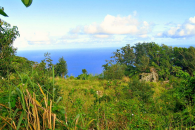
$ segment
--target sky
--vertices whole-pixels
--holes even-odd
[[[15,40],[13,46],[21,50],[40,50],[57,49],[80,48],[92,48],[113,47],[117,47],[121,48],[127,44],[133,45],[140,42],[154,42],[160,44],[158,45],[165,44],[171,46],[195,46],[195,0],[190,0],[186,1],[182,0],[111,0],[34,0],[31,6],[27,8],[22,4],[21,0],[1,0],[0,6],[4,7],[4,11],[8,14],[9,17],[0,16],[1,19],[9,23],[13,26],[17,26],[21,36]]]

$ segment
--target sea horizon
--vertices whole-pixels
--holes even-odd
[[[58,63],[59,57],[60,59],[63,55],[64,60],[67,62],[68,76],[73,76],[77,77],[78,75],[82,74],[82,69],[86,69],[89,75],[90,74],[94,75],[99,74],[101,74],[103,71],[102,65],[106,64],[106,61],[104,60],[110,60],[110,57],[113,56],[113,52],[114,52],[119,48],[113,47],[111,48],[84,48],[69,49],[65,49],[45,50],[21,50],[17,51],[16,55],[19,56],[24,57],[31,61],[34,61],[40,63],[42,59],[43,60],[45,59],[44,54],[45,53],[49,52],[52,60],[53,60],[52,63],[54,64]]]
[[[17,50],[17,51],[16,55],[19,56],[27,58],[29,60],[34,61],[40,63],[42,59],[43,60],[45,59],[44,54],[44,53],[48,53],[47,52],[51,54],[52,63],[54,64],[58,63],[59,57],[60,59],[63,55],[64,60],[67,62],[67,67],[68,71],[67,75],[69,76],[73,76],[77,77],[78,75],[82,74],[82,69],[86,69],[88,73],[93,75],[100,74],[103,72],[103,67],[101,66],[107,63],[106,60],[110,60],[112,58],[109,58],[115,54],[112,53],[117,51],[116,50],[122,48],[120,47],[105,47],[103,48],[76,48],[60,49],[56,49],[50,50],[52,49],[44,50],[45,49],[41,50]],[[185,47],[187,48],[195,45],[181,45],[175,46],[177,45],[172,45],[172,47]]]

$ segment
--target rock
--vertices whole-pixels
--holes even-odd
[[[96,91],[96,94],[101,97],[103,96],[103,91]]]
[[[154,71],[150,72],[152,73],[144,73],[140,74],[140,81],[153,82],[157,82],[158,80],[158,74]]]

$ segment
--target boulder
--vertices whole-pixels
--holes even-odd
[[[140,74],[140,75],[139,78],[140,76],[140,81],[153,82],[157,82],[158,80],[158,74],[154,71],[150,72],[152,73],[144,73]]]

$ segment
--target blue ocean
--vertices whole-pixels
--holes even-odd
[[[106,61],[104,60],[110,60],[110,57],[113,56],[113,52],[115,52],[117,48],[96,48],[90,49],[92,48],[88,49],[70,49],[52,50],[32,50],[20,51],[18,50],[16,55],[19,56],[27,58],[28,60],[35,61],[39,63],[41,62],[41,60],[45,59],[44,54],[45,53],[49,52],[52,60],[53,60],[52,63],[54,64],[58,63],[59,58],[63,57],[67,63],[68,73],[69,76],[72,76],[71,75],[76,77],[81,74],[82,74],[82,69],[86,69],[89,74],[93,74],[93,75],[97,74],[101,74],[103,71],[102,65],[106,64]]]

